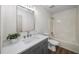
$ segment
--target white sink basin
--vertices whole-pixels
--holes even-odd
[[[37,34],[35,35],[30,36],[32,37],[28,37],[23,40],[25,44],[26,43],[29,43],[36,40],[40,39],[45,35]]]
[[[23,39],[24,43],[29,43],[38,39],[39,38],[31,37],[30,38],[26,38],[24,41]]]

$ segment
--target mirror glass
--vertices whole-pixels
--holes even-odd
[[[26,32],[31,31],[35,29],[35,24],[34,11],[31,10],[22,6],[17,6],[17,15],[16,26],[17,30],[16,28],[17,32]]]

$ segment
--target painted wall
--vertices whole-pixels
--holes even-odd
[[[35,23],[35,29],[37,32],[44,33],[48,32],[48,28],[49,24],[48,26],[48,21],[50,18],[50,13],[45,9],[39,6],[37,8],[36,6],[35,13],[35,20],[36,18]]]
[[[1,8],[1,21],[2,25],[1,23],[2,28],[1,26],[2,30],[1,28],[2,35],[1,33],[2,37],[2,40],[6,40],[6,38],[9,33],[13,33],[16,32],[16,6],[14,5],[15,6],[11,5],[7,6],[9,5],[2,5]]]
[[[1,5],[0,7],[0,54],[1,52]]]
[[[76,11],[77,15],[76,18],[77,16],[76,23],[76,37],[78,44],[79,42],[79,6],[77,6],[77,10]]]
[[[54,32],[56,39],[61,42],[61,45],[59,45],[74,52],[72,51],[79,53],[79,42],[78,41],[79,41],[79,38],[78,38],[79,36],[76,36],[77,31],[79,33],[79,30],[76,29],[79,29],[79,26],[78,26],[79,25],[79,19],[77,19],[78,17],[77,16],[79,16],[79,14],[77,14],[79,11],[76,11],[79,10],[79,8],[66,9],[68,10],[62,11],[62,12],[58,12],[58,13],[52,15],[52,17],[54,17],[52,28],[53,27],[53,32]],[[77,21],[78,21],[78,24],[77,24]],[[77,28],[78,27],[78,28]]]

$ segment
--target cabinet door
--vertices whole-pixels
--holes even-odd
[[[47,54],[48,52],[48,39],[45,40],[41,42],[36,46],[35,47],[33,51],[32,49],[33,53],[40,54]]]
[[[42,49],[42,53],[44,54],[47,54],[48,52],[48,39],[44,41],[41,43],[42,48],[41,46]]]
[[[41,46],[37,46],[35,47],[31,50],[31,54],[42,54],[42,50]]]
[[[43,45],[43,54],[48,54],[48,44],[47,43]]]

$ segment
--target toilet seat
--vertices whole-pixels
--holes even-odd
[[[59,45],[60,42],[56,40],[50,39],[48,39],[48,42],[51,43],[51,44],[56,46]]]

